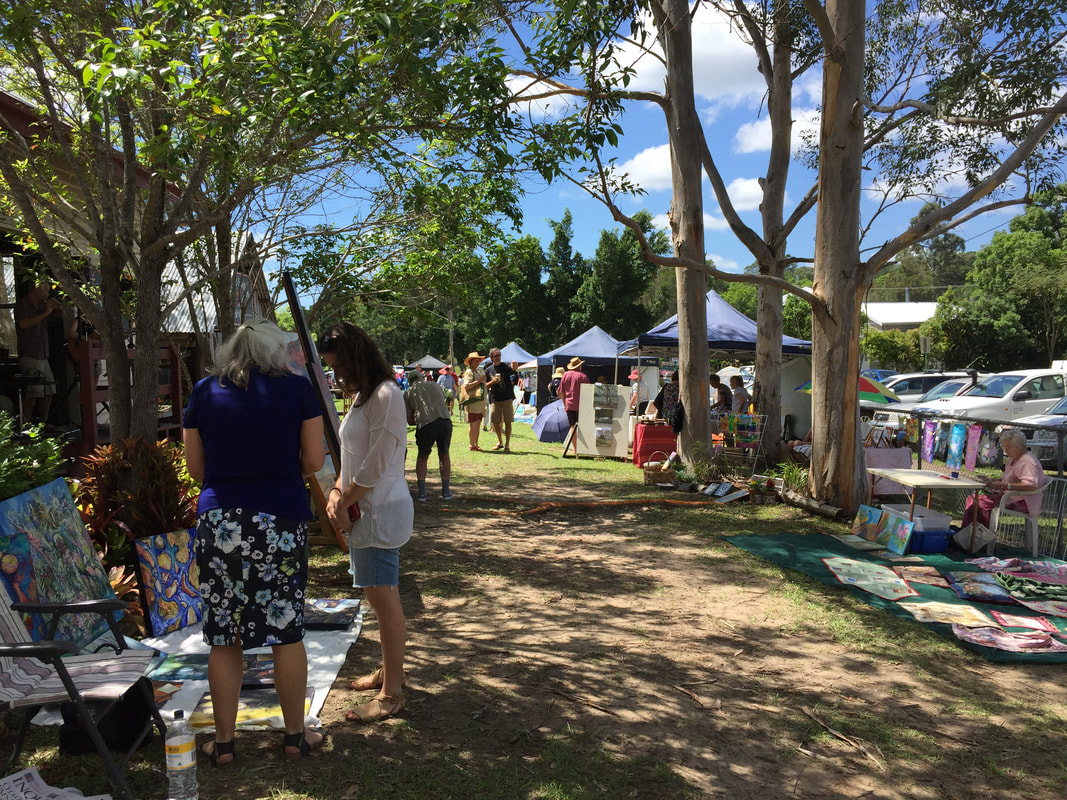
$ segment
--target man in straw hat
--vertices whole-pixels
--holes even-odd
[[[569,361],[565,372],[560,381],[558,392],[563,402],[571,429],[570,436],[574,446],[574,452],[576,459],[578,456],[576,428],[578,420],[578,415],[580,392],[580,386],[591,382],[587,375],[580,369],[585,362],[577,357],[573,357]]]
[[[549,384],[548,391],[549,397],[553,400],[559,399],[558,388],[565,371],[564,367],[561,366],[556,368],[553,373]]]

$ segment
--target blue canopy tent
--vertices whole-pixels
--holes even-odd
[[[712,353],[756,352],[757,324],[728,303],[715,290],[707,292],[706,307],[708,345]],[[632,353],[676,351],[679,345],[678,320],[676,314],[635,339],[624,343],[620,352]],[[783,336],[782,345],[783,355],[811,356],[811,342],[788,336]]]
[[[520,364],[524,364],[534,359],[535,357],[515,342],[513,341],[501,348],[501,361],[505,364],[509,364],[513,362]],[[481,363],[482,370],[492,362],[487,356]]]
[[[572,358],[577,357],[585,362],[581,370],[594,381],[603,376],[609,383],[628,384],[629,373],[639,362],[638,357],[619,357],[619,341],[598,326],[594,326],[569,342],[537,357],[537,403],[539,411],[549,400],[548,387],[555,367],[565,367]],[[656,364],[656,358],[644,358],[639,361],[643,364]]]

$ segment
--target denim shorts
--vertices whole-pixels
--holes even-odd
[[[360,588],[383,586],[397,586],[399,582],[399,548],[389,549],[371,547],[367,548],[353,548],[350,552],[350,560],[353,577],[353,586]]]

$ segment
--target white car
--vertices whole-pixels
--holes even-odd
[[[1027,438],[1030,449],[1043,465],[1053,467],[1057,466],[1057,452],[1062,435],[1065,451],[1065,460],[1067,460],[1067,396],[1051,407],[1043,414],[1019,418],[1014,421],[1016,424],[1041,425],[1059,429],[1034,430],[1022,428]]]
[[[873,416],[874,423],[885,428],[902,427],[904,419],[908,417],[912,408],[918,405],[943,398],[954,397],[964,393],[978,382],[980,375],[976,374],[972,376],[952,378],[941,382],[919,397],[917,401],[882,406],[882,410],[876,411]]]
[[[914,405],[913,412],[957,418],[968,418],[998,422],[1008,422],[1030,415],[1042,413],[1066,395],[1067,372],[1049,369],[1029,369],[998,373],[987,377],[961,395]]]

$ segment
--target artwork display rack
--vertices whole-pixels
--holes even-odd
[[[716,455],[724,459],[729,466],[749,469],[749,475],[762,467],[762,441],[766,423],[766,415],[727,413],[712,418],[713,443]]]

